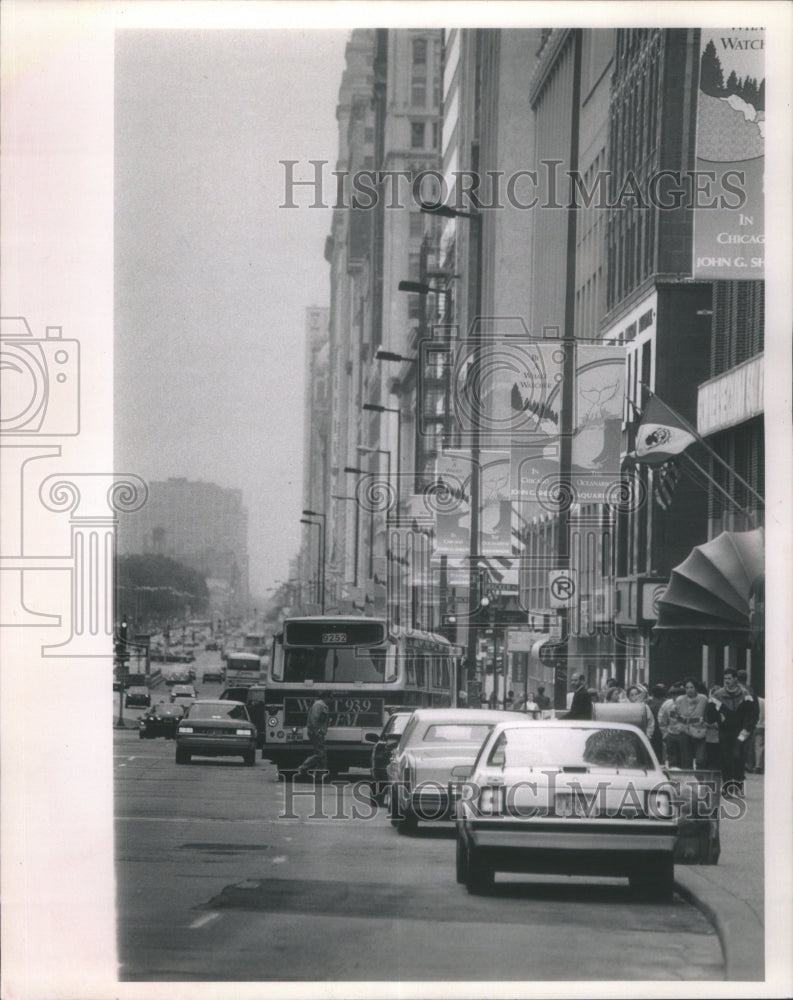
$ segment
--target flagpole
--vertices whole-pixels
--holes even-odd
[[[763,497],[755,490],[714,450],[691,424],[660,397],[646,383],[641,382],[642,387],[646,390],[650,397],[655,397],[669,412],[675,418],[701,443],[713,458],[719,463],[764,506],[765,502]],[[717,488],[722,489],[715,481],[708,476]]]
[[[708,481],[712,485],[724,496],[743,514],[748,518],[756,529],[758,526],[756,515],[743,507],[698,463],[693,458],[690,454],[684,452],[677,458],[685,457]]]

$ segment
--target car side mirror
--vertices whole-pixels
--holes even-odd
[[[458,765],[452,768],[451,773],[452,777],[461,778],[469,778],[473,772],[473,765]]]
[[[373,744],[379,742],[379,734],[370,732],[364,734],[364,742]]]

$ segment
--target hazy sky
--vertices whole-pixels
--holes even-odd
[[[115,248],[116,257],[115,376],[116,468],[152,480],[183,476],[241,489],[250,516],[249,546],[252,590],[259,595],[277,579],[284,579],[299,542],[302,472],[302,415],[304,384],[304,318],[307,305],[328,305],[329,271],[322,253],[331,222],[329,209],[283,209],[283,160],[327,159],[335,166],[338,144],[335,110],[344,62],[347,31],[258,30],[154,31],[119,32],[116,45]]]

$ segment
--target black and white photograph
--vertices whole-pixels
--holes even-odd
[[[540,3],[6,0],[2,14],[0,365],[1,546],[0,550],[2,995],[5,1000],[132,1000],[287,997],[772,997],[792,994],[791,567],[793,268],[792,4]]]

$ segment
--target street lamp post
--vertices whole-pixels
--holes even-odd
[[[336,500],[352,501],[355,502],[355,526],[354,530],[355,534],[354,543],[354,580],[353,585],[356,589],[358,585],[359,544],[359,539],[360,505],[356,496],[342,496],[333,494],[332,498]]]
[[[396,492],[397,501],[399,500],[400,490],[400,484],[399,480],[401,469],[401,409],[398,407],[394,408],[384,406],[380,404],[364,403],[362,409],[373,412],[382,413],[388,412],[397,414],[397,447],[396,470],[397,475]]]
[[[315,513],[307,510],[302,512],[313,516],[322,517],[322,521],[312,521],[301,517],[301,523],[309,525],[313,525],[319,527],[318,569],[317,592],[316,596],[321,608],[321,613],[324,614],[325,608],[325,551],[325,544],[324,515]]]
[[[324,616],[325,610],[325,592],[326,558],[326,514],[305,509],[302,512],[304,516],[311,517],[316,517],[321,519],[320,526],[321,530],[320,535],[320,558],[319,583],[321,612]]]
[[[374,543],[374,505],[373,502],[370,506],[369,545],[369,567],[368,576],[371,581],[373,577]],[[386,469],[387,480],[390,487],[391,471],[391,451],[388,449],[374,448],[358,445],[356,450],[362,454],[385,454],[387,458],[387,471]],[[345,472],[363,475],[372,474],[364,471],[356,467],[349,467],[345,467]]]
[[[466,659],[469,673],[476,662],[477,642],[476,631],[471,622],[471,615],[478,611],[481,595],[478,588],[480,476],[479,464],[480,444],[478,421],[473,420],[471,440],[470,523],[468,620],[467,625]],[[482,258],[483,250],[482,217],[479,212],[467,212],[439,203],[422,203],[421,212],[447,218],[465,218],[471,222],[471,236],[474,244],[471,262],[473,274],[469,282],[469,292],[468,299],[474,319],[481,320],[482,304]],[[478,144],[472,144],[472,168],[475,173],[479,168]],[[473,327],[469,315],[468,330]]]

